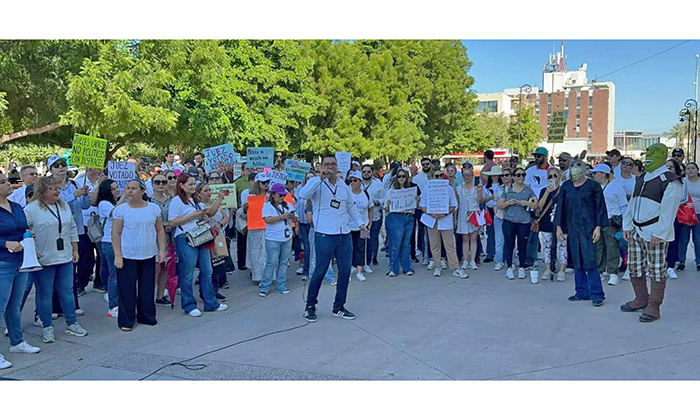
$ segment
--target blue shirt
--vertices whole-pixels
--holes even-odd
[[[23,253],[11,253],[5,246],[7,241],[21,242],[24,234],[28,227],[26,217],[21,205],[14,202],[8,201],[11,207],[12,213],[3,208],[0,208],[0,261],[11,261],[22,260]]]

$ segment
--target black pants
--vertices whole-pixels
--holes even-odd
[[[367,240],[361,238],[361,231],[351,231],[352,243],[352,267],[364,266],[365,258],[366,246]]]
[[[117,283],[119,295],[119,304],[118,323],[119,327],[123,327],[132,328],[136,322],[148,325],[156,325],[155,286],[155,257],[144,260],[133,260],[124,258],[124,265],[122,269],[117,269]]]
[[[513,266],[513,255],[515,244],[517,239],[519,266],[521,268],[527,268],[526,261],[527,242],[530,232],[530,223],[514,223],[507,220],[503,220],[504,248],[504,258],[508,269]]]
[[[239,270],[246,270],[246,258],[247,238],[247,234],[240,233],[242,232],[237,232],[236,238],[237,242],[237,262]]]
[[[77,265],[78,287],[85,289],[89,283],[92,274],[95,273],[95,279],[92,287],[102,287],[102,283],[100,273],[100,266],[99,253],[96,254],[96,244],[91,242],[87,233],[79,236],[79,252],[80,258]],[[95,270],[95,266],[97,266],[98,270]]]

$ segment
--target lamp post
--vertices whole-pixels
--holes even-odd
[[[518,120],[520,117],[522,106],[522,95],[524,90],[528,94],[531,92],[532,88],[529,84],[523,84],[519,89],[519,97],[518,116]],[[521,136],[522,128],[520,120],[518,122],[518,154],[521,155]],[[521,157],[523,156],[518,156]]]
[[[694,161],[696,156],[697,150],[697,131],[698,109],[698,102],[694,99],[688,99],[684,104],[690,115],[691,110],[694,111],[694,119],[693,144],[692,155],[690,152],[691,149],[690,144],[690,134],[689,137],[689,141],[687,153],[686,155],[688,160],[692,159]],[[690,125],[689,130],[690,132]]]
[[[680,121],[682,123],[686,121],[688,122],[688,130],[686,147],[684,148],[683,146],[683,142],[682,140],[679,146],[687,151],[688,155],[690,151],[690,133],[691,117],[691,113],[689,109],[688,108],[684,108],[679,111]]]

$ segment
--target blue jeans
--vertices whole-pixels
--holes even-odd
[[[20,307],[22,302],[28,276],[27,273],[22,273],[18,272],[22,262],[22,259],[12,258],[10,261],[0,261],[0,320],[4,317],[10,339],[10,345],[14,346],[24,342],[21,326],[21,312]]]
[[[306,223],[299,223],[300,236],[304,251],[304,259],[302,265],[303,275],[308,276],[309,272],[311,252],[310,248],[309,233],[310,225]]]
[[[499,263],[503,263],[504,247],[503,221],[504,220],[494,216],[493,221],[493,228],[495,235],[495,262]]]
[[[575,296],[582,300],[604,300],[605,296],[603,291],[601,279],[599,270],[597,269],[586,271],[578,268],[574,270],[575,278],[575,289],[576,291]]]
[[[309,262],[309,279],[313,274],[313,270],[316,264],[315,239],[315,230],[313,226],[309,225],[309,247],[310,251]],[[334,281],[335,275],[334,270],[332,264],[329,264],[327,271],[325,272],[324,279],[329,284]]]
[[[333,310],[337,310],[344,306],[347,296],[351,266],[352,242],[350,233],[346,234],[328,235],[320,233],[315,233],[315,242],[316,264],[314,268],[314,272],[310,280],[309,288],[307,298],[307,306],[315,307],[318,302],[317,298],[321,287],[321,282],[325,272],[328,268],[333,257],[336,258],[339,272],[337,278],[337,284]]]
[[[36,286],[37,311],[42,323],[42,327],[48,327],[52,325],[52,297],[55,291],[61,306],[66,321],[66,325],[72,325],[78,322],[75,312],[75,300],[73,290],[73,279],[74,265],[71,261],[67,263],[47,266],[35,273],[37,281]]]
[[[390,239],[390,270],[395,274],[400,274],[400,265],[404,273],[413,272],[410,257],[410,241],[413,230],[414,216],[410,214],[389,213],[386,218],[386,225],[387,235]]]
[[[493,259],[496,253],[496,248],[495,227],[493,223],[486,227],[487,240],[486,251],[486,258]],[[492,220],[495,219],[494,211],[493,208],[487,208],[491,216]]]
[[[679,251],[679,261],[681,264],[685,264],[686,260],[688,246],[691,238],[691,232],[694,246],[695,262],[696,266],[700,265],[700,225],[690,226],[682,224],[680,230],[680,240],[678,249]]]
[[[112,309],[118,305],[118,299],[119,297],[117,285],[117,270],[114,264],[114,252],[112,243],[108,242],[102,242],[101,244],[102,256],[101,265],[104,266],[106,265],[108,270],[108,276],[102,279],[108,279],[107,284],[107,288],[109,300],[109,309]]]
[[[276,280],[277,282],[276,291],[280,293],[287,290],[286,281],[286,273],[292,249],[292,239],[282,242],[266,240],[265,243],[267,258],[262,280],[260,284],[260,292],[268,293],[274,278],[275,268],[277,271]]]
[[[216,300],[216,293],[213,288],[212,279],[211,252],[202,246],[193,249],[187,244],[185,235],[181,234],[174,238],[175,247],[178,259],[177,266],[178,279],[181,293],[181,307],[188,314],[198,307],[193,292],[193,282],[195,263],[199,267],[200,273],[199,277],[200,281],[200,292],[204,302],[204,311],[215,311],[220,305]]]
[[[378,221],[373,221],[370,230],[370,237],[366,249],[366,265],[370,265],[373,259],[377,258],[379,246],[379,237],[382,225],[382,217]]]

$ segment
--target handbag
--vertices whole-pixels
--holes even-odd
[[[243,206],[236,211],[235,226],[237,231],[242,234],[245,235],[247,234],[247,216],[244,211],[244,210]]]
[[[548,202],[548,203],[540,214],[540,215],[532,224],[530,228],[531,232],[538,233],[540,230],[540,223],[542,219],[549,209],[554,201],[554,199],[553,199]]]
[[[208,244],[214,241],[214,237],[211,226],[206,222],[198,221],[196,227],[192,228],[187,231],[184,231],[186,239],[188,245],[194,248],[204,245]],[[183,229],[180,227],[181,231]]]
[[[622,228],[623,220],[621,215],[613,215],[609,220],[609,222],[610,226],[617,229]]]
[[[684,224],[689,226],[693,226],[698,225],[699,221],[697,216],[695,206],[689,194],[688,197],[688,202],[680,206],[677,212],[677,219],[679,223]]]
[[[212,274],[226,274],[224,273],[235,271],[235,266],[231,257],[227,256],[225,257],[216,257],[212,258]]]
[[[216,236],[214,242],[214,246],[212,250],[211,249],[212,259],[218,257],[228,257],[229,253],[226,238],[224,234],[220,234]]]
[[[92,243],[97,243],[102,241],[103,235],[103,229],[107,220],[105,217],[105,223],[101,223],[98,215],[94,211],[88,220],[87,227],[87,232],[88,237]]]

